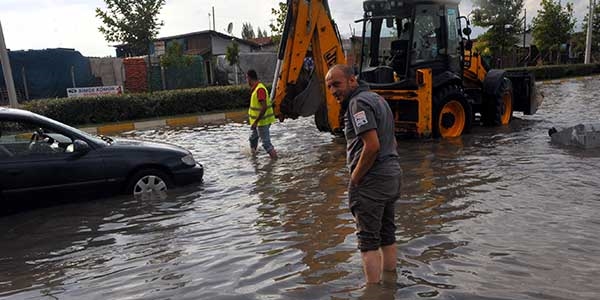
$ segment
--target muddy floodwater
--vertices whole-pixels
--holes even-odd
[[[365,289],[352,218],[347,208],[345,141],[317,131],[311,118],[287,121],[272,126],[272,138],[281,158],[272,162],[264,151],[253,157],[247,145],[248,125],[239,120],[219,125],[179,128],[168,128],[126,133],[122,136],[169,142],[188,148],[205,167],[205,182],[172,191],[166,199],[136,199],[126,196],[66,204],[0,217],[0,299],[430,299],[600,299],[600,150],[583,150],[549,144],[548,128],[600,122],[600,77],[538,85],[545,98],[536,116],[517,115],[509,127],[494,128],[475,127],[470,134],[454,140],[399,140],[403,174],[402,199],[397,203],[398,277],[388,276],[381,286]]]

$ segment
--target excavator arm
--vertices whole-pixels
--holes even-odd
[[[287,0],[287,6],[288,10],[279,50],[271,97],[274,102],[276,116],[282,121],[286,118],[304,117],[314,115],[317,127],[322,131],[338,132],[341,128],[340,115],[340,106],[332,95],[326,91],[325,76],[331,66],[346,63],[341,40],[339,33],[330,13],[327,0]],[[312,64],[305,59],[312,60]]]

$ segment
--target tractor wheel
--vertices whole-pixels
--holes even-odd
[[[488,96],[486,100],[483,104],[481,115],[481,120],[484,126],[493,126],[508,125],[512,119],[513,111],[513,95],[512,82],[504,76],[501,83],[498,88],[493,94]]]
[[[463,91],[459,86],[451,85],[444,88],[434,96],[433,103],[433,136],[436,137],[448,138],[461,136],[462,134],[470,131],[472,120],[472,108]]]

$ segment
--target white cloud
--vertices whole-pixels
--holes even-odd
[[[108,46],[103,37],[97,30],[101,22],[95,17],[95,5],[72,1],[67,4],[65,2],[51,1],[36,2],[35,7],[31,5],[33,1],[16,1],[11,4],[4,3],[0,9],[0,14],[7,47],[14,50],[40,49],[61,47],[66,48],[74,48],[88,56],[103,56],[113,54],[114,50]]]

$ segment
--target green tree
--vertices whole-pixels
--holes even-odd
[[[514,45],[519,41],[518,35],[522,33],[523,29],[523,17],[520,17],[524,7],[524,0],[473,0],[474,11],[473,12],[473,25],[485,28],[488,30],[477,39],[487,46],[486,52],[495,57],[501,57],[506,55],[514,49]]]
[[[537,16],[533,18],[532,23],[533,30],[532,34],[535,45],[545,54],[551,55],[556,52],[558,61],[560,54],[560,45],[568,42],[575,26],[576,20],[573,14],[573,7],[572,3],[568,3],[564,6],[553,0],[541,0],[541,7],[538,11]]]
[[[225,57],[228,62],[230,66],[238,65],[239,63],[239,45],[234,40],[226,49]]]
[[[272,33],[272,39],[275,44],[279,44],[284,28],[286,18],[288,9],[286,2],[278,2],[278,9],[274,8],[271,9],[272,16],[275,16],[275,24],[272,23],[269,25]]]
[[[266,37],[261,30],[260,27],[257,27],[257,38],[261,38]]]
[[[166,67],[184,67],[192,65],[192,57],[188,55],[184,55],[183,49],[181,44],[177,42],[173,42],[167,47],[165,55],[161,56],[160,60],[161,66]]]
[[[238,43],[234,40],[226,49],[225,58],[228,62],[230,66],[234,66],[235,73],[235,83],[238,84],[239,82],[239,77],[238,70],[242,70],[241,69],[239,65],[239,54],[240,52]]]
[[[571,50],[572,52],[581,64],[584,60],[586,48],[586,36],[587,34],[585,30],[580,32],[575,32],[572,34],[570,39],[571,43]],[[596,57],[594,57],[594,45],[592,45],[592,60],[596,60]]]
[[[97,29],[104,35],[107,42],[113,42],[127,44],[132,55],[141,55],[148,54],[150,42],[155,38],[158,33],[159,28],[164,25],[164,22],[158,20],[158,15],[161,9],[165,4],[165,0],[104,0],[107,9],[96,8],[96,17],[100,18],[103,24]]]
[[[246,40],[255,38],[256,37],[252,26],[250,23],[243,23],[242,28],[242,34],[241,32],[242,39]]]

